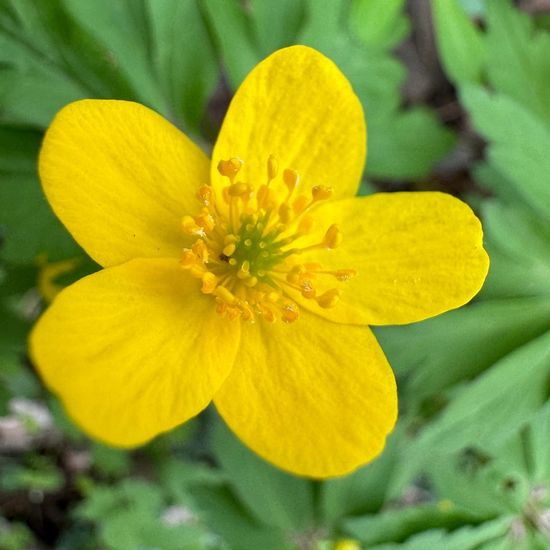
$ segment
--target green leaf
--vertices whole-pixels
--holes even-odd
[[[386,117],[379,116],[373,112],[369,119],[367,111],[367,120],[369,124],[369,155],[366,172],[371,177],[398,179],[415,179],[426,177],[434,167],[435,163],[448,153],[454,145],[456,140],[452,132],[443,127],[433,112],[424,107],[415,107],[410,109],[397,111]],[[368,105],[367,98],[364,103]]]
[[[0,128],[0,173],[5,172],[24,172],[35,173],[38,152],[42,137],[40,133],[35,131],[4,126]]]
[[[214,429],[213,450],[224,471],[227,475],[233,489],[249,512],[266,525],[279,527],[288,531],[310,526],[313,519],[313,487],[310,481],[287,474],[270,465],[250,451],[234,437],[221,421],[218,421]]]
[[[170,102],[172,112],[165,113],[170,117],[180,121],[193,132],[198,132],[208,99],[212,93],[218,79],[218,66],[213,46],[196,0],[160,0],[146,3],[150,20],[153,40],[153,60],[165,93]],[[200,47],[189,47],[193,44],[200,45]]]
[[[526,454],[531,459],[529,465],[530,473],[535,484],[539,484],[543,483],[547,488],[550,484],[550,447],[548,444],[548,435],[550,432],[550,402],[548,402],[533,419],[530,425],[530,431],[528,439],[528,448]]]
[[[531,207],[541,215],[550,221],[550,187],[548,183],[548,173],[550,173],[550,157],[547,152],[550,148],[550,129],[542,123],[540,119],[514,100],[501,94],[493,96],[478,86],[468,85],[462,91],[461,98],[472,117],[475,126],[490,143],[489,160],[500,172],[507,177],[516,190]]]
[[[441,504],[425,504],[383,511],[375,515],[368,515],[344,521],[344,532],[357,539],[368,546],[387,542],[403,540],[419,532],[440,527],[445,527],[449,529],[454,529],[473,519],[472,515],[468,511],[443,503]]]
[[[455,83],[472,82],[480,82],[485,60],[485,46],[480,32],[460,5],[457,0],[434,0],[433,5],[434,22],[436,38],[441,61],[449,78]]]
[[[343,517],[377,511],[384,503],[389,482],[396,462],[398,458],[398,445],[401,435],[400,431],[396,430],[389,436],[383,453],[371,463],[346,476],[325,481],[321,487],[321,509],[326,522],[334,522]]]
[[[36,177],[26,175],[3,175],[0,184],[0,204],[10,205],[10,208],[2,208],[0,212],[0,227],[5,235],[5,242],[0,251],[0,256],[6,260],[18,263],[32,263],[41,253],[46,253],[50,261],[78,256],[82,255],[82,251],[54,215],[46,201]]]
[[[550,124],[550,68],[548,61],[550,54],[550,34],[534,31],[533,18],[514,7],[510,0],[501,0],[496,2],[487,2],[487,19],[488,31],[486,36],[487,50],[487,69],[490,84],[498,91],[508,96],[544,120]]]
[[[482,293],[486,296],[543,296],[550,295],[550,226],[528,210],[518,205],[506,205],[493,200],[484,204],[483,213],[488,252],[491,258],[491,268]]]
[[[389,2],[385,0],[353,0],[350,15],[350,29],[367,46],[388,50],[397,46],[404,40],[410,30],[410,24],[404,13],[405,0],[394,0]]]
[[[486,452],[491,453],[501,445],[514,433],[528,422],[546,399],[546,388],[550,375],[550,332],[548,332],[506,356],[483,374],[462,389],[439,416],[425,428],[410,444],[406,452],[406,458],[401,465],[398,474],[392,482],[393,491],[401,487],[426,466],[426,456],[449,455],[469,446],[479,448]]]
[[[261,58],[260,52],[254,41],[253,32],[248,15],[240,3],[234,0],[204,0],[202,4],[206,15],[215,35],[217,43],[231,86],[235,90]]]
[[[401,327],[376,327],[375,332],[394,369],[400,377],[407,376],[407,381],[401,389],[403,398],[413,406],[429,396],[439,396],[440,392],[461,381],[469,380],[515,349],[550,329],[550,296],[542,298],[527,298],[492,300],[474,303],[467,307],[455,310],[423,322]]]
[[[71,80],[49,71],[45,68],[38,68],[29,73],[17,68],[0,68],[0,122],[4,124],[22,124],[42,128],[48,126],[56,112],[66,104],[86,96]],[[2,46],[2,41],[0,36],[0,49]]]
[[[124,1],[114,2],[107,0],[97,0],[92,3],[72,0],[64,0],[63,5],[68,14],[99,43],[109,51],[111,57],[131,86],[136,98],[141,102],[165,114],[169,110],[166,98],[158,85],[158,78],[154,71],[150,62],[150,40],[148,24],[143,1]]]
[[[193,496],[200,508],[200,515],[205,518],[207,524],[211,527],[212,531],[223,538],[231,549],[246,550],[287,550],[291,548],[288,535],[283,531],[272,524],[260,525],[241,507],[239,503],[227,489],[202,486],[193,489]]]
[[[506,540],[506,536],[510,527],[512,520],[511,518],[499,518],[481,525],[477,527],[467,526],[450,533],[440,530],[431,530],[412,537],[403,544],[387,544],[371,547],[370,550],[425,550],[429,549],[460,550],[480,550],[486,547],[482,545],[498,541],[502,541],[507,545],[501,548],[510,548],[510,540]]]
[[[91,451],[92,461],[94,466],[102,475],[119,477],[130,473],[130,456],[128,452],[119,449],[115,449],[95,442],[92,446]]]
[[[280,0],[273,2],[262,0],[250,0],[250,14],[255,35],[255,42],[258,46],[261,57],[265,57],[277,49],[291,45],[295,43],[297,34],[305,19],[305,0]]]

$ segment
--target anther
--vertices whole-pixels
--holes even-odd
[[[236,249],[236,247],[235,243],[230,243],[225,246],[222,251],[225,256],[228,257],[232,256]]]
[[[184,268],[189,268],[196,263],[197,259],[194,253],[191,249],[185,249],[182,251],[182,255],[180,259],[180,265]]]
[[[357,271],[354,269],[340,269],[335,272],[335,276],[338,281],[343,282],[347,281],[357,275]]]
[[[316,291],[311,280],[304,280],[301,284],[301,293],[304,298],[311,299],[315,298],[316,294]]]
[[[213,293],[217,286],[217,277],[213,273],[209,272],[205,272],[202,277],[202,286],[201,291],[206,294],[210,294]]]
[[[227,177],[232,181],[235,176],[240,170],[244,162],[239,158],[235,157],[228,160],[220,160],[217,167],[218,170],[221,175]]]
[[[206,244],[203,240],[199,239],[192,246],[192,250],[195,255],[197,259],[201,260],[203,263],[207,262],[209,257],[208,248]]]
[[[333,249],[340,245],[343,239],[343,235],[337,224],[334,224],[330,226],[325,234],[323,241],[324,246],[329,249]]]
[[[200,186],[197,192],[197,197],[205,206],[209,206],[211,204],[213,191],[211,186],[207,185]]]
[[[282,315],[281,320],[286,323],[291,323],[297,320],[299,316],[299,310],[296,304],[288,302],[283,305],[282,310]]]
[[[191,216],[187,215],[182,218],[181,225],[183,232],[189,235],[194,235],[203,234],[204,230],[199,226]]]
[[[194,218],[195,221],[198,226],[202,227],[205,231],[209,232],[213,230],[215,226],[215,221],[212,215],[206,211],[200,214]]]
[[[292,169],[287,168],[283,172],[283,180],[288,189],[289,193],[292,193],[299,183],[300,177],[297,171]]]
[[[334,288],[328,290],[321,295],[315,298],[319,306],[326,309],[334,307],[338,302],[340,298],[340,293],[339,289]]]
[[[318,185],[313,187],[311,191],[312,195],[312,199],[314,202],[331,198],[333,194],[333,189],[330,187],[322,185]]]

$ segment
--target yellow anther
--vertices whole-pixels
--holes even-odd
[[[229,244],[238,242],[239,239],[236,235],[232,234],[226,234],[224,238],[224,244]]]
[[[236,266],[238,262],[235,258],[230,258],[229,260],[229,264],[232,266]]]
[[[298,306],[292,302],[288,302],[283,305],[282,310],[282,315],[281,320],[286,323],[291,323],[297,320],[299,316],[299,311]]]
[[[270,155],[268,159],[267,167],[268,181],[270,181],[276,178],[278,173],[278,163],[276,159],[273,155]]]
[[[292,193],[299,183],[300,179],[299,173],[295,170],[286,168],[283,172],[283,180],[289,191],[289,193]]]
[[[228,257],[232,256],[236,249],[236,247],[235,243],[230,243],[224,247],[222,251],[225,256]]]
[[[200,214],[194,218],[196,224],[208,232],[212,231],[215,226],[215,221],[212,215],[206,211]]]
[[[280,293],[273,291],[267,293],[266,298],[267,301],[274,304],[278,302],[279,301],[281,297]]]
[[[219,298],[225,302],[226,304],[231,305],[235,304],[237,300],[235,296],[224,286],[217,286],[213,293]]]
[[[181,225],[183,232],[189,235],[193,235],[202,234],[203,230],[195,221],[191,216],[187,215],[182,218]]]
[[[313,187],[311,191],[313,202],[317,201],[324,200],[331,198],[333,194],[333,189],[330,187],[322,185],[318,185]]]
[[[344,282],[349,280],[357,275],[357,271],[354,269],[340,269],[335,272],[335,276],[338,281]]]
[[[244,245],[247,247],[251,247],[252,245],[253,244],[251,239],[249,238],[244,241]]]
[[[227,177],[232,180],[239,171],[244,163],[240,158],[235,157],[228,160],[220,160],[217,167],[218,170],[221,175]]]
[[[212,187],[208,185],[204,185],[200,187],[199,188],[197,192],[197,197],[199,200],[201,202],[206,206],[210,205],[212,200],[213,192]]]
[[[301,293],[304,298],[311,299],[315,298],[316,294],[316,291],[311,280],[304,280],[301,284]]]
[[[325,234],[323,241],[323,245],[329,249],[333,249],[340,245],[343,239],[343,235],[337,224],[334,224],[330,226]]]
[[[187,248],[182,251],[182,255],[180,259],[180,265],[184,268],[189,268],[196,263],[197,259],[196,256],[192,250]]]
[[[201,291],[206,294],[212,294],[216,287],[218,279],[213,273],[209,272],[205,272],[202,277],[202,286]]]
[[[239,182],[229,186],[228,194],[233,197],[241,197],[245,195],[249,192],[249,187],[246,183],[240,182]]]
[[[340,298],[340,290],[336,288],[328,290],[321,295],[315,298],[319,306],[326,309],[336,306]]]
[[[297,215],[301,213],[306,209],[310,202],[307,196],[303,195],[301,195],[294,201],[293,205],[293,209]]]
[[[297,228],[297,233],[300,235],[305,235],[311,233],[315,229],[316,225],[315,219],[308,215],[304,215],[300,221]]]
[[[273,312],[270,308],[260,304],[259,308],[262,315],[262,318],[266,321],[272,324],[275,320],[275,316]]]
[[[192,246],[192,250],[198,260],[202,261],[203,263],[208,261],[209,254],[208,252],[208,248],[206,244],[203,240],[199,239]]]
[[[290,205],[286,202],[285,202],[280,205],[278,212],[280,220],[285,224],[289,223],[291,220],[293,216],[293,211]]]

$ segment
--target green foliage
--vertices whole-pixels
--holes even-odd
[[[460,6],[457,0],[435,0],[433,4],[433,12],[437,33],[436,37],[438,42],[439,52],[446,71],[450,79],[457,83],[472,82],[480,82],[485,55],[485,45],[480,32]]]

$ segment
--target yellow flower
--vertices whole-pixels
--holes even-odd
[[[397,394],[392,370],[368,326],[415,322],[465,304],[480,289],[488,267],[480,224],[467,205],[442,193],[397,193],[355,198],[366,156],[366,131],[362,109],[347,80],[330,60],[312,49],[298,46],[277,51],[252,70],[232,101],[210,161],[185,135],[153,111],[133,102],[86,100],[67,105],[56,117],[46,135],[39,162],[41,180],[51,206],[75,238],[104,269],[63,290],[36,325],[31,338],[31,354],[45,382],[61,398],[70,415],[87,433],[114,446],[136,446],[200,413],[212,400],[229,426],[252,450],[283,469],[315,478],[345,474],[379,454],[397,416]]]

